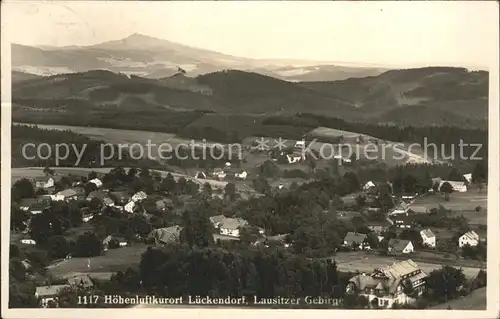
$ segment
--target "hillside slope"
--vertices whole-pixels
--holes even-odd
[[[489,87],[488,72],[482,71],[469,72],[467,69],[446,67],[430,67],[424,68],[388,71],[377,76],[362,78],[353,78],[341,81],[319,82],[300,82],[300,86],[328,95],[332,95],[352,103],[366,116],[375,117],[381,122],[418,125],[426,123],[428,125],[440,125],[444,123],[450,125],[461,125],[466,122],[475,125],[482,123],[487,118],[488,108],[488,93]],[[412,116],[419,117],[413,121]],[[433,110],[438,116],[434,116]]]
[[[166,112],[170,115],[195,111],[241,114],[252,114],[283,115],[299,113],[314,113],[343,118],[347,120],[408,126],[440,126],[447,125],[480,128],[486,127],[488,108],[488,72],[469,72],[465,69],[449,68],[424,68],[406,70],[388,71],[378,76],[327,82],[289,82],[256,73],[233,70],[221,71],[195,77],[189,77],[180,72],[172,76],[159,79],[150,79],[98,70],[78,73],[39,77],[13,83],[12,96],[16,108],[15,116],[26,115],[39,119],[55,115],[62,116],[74,113],[93,112],[109,118],[119,112],[139,113],[162,116]]]

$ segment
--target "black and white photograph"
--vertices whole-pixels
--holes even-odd
[[[1,8],[2,40],[2,318],[80,318],[100,316],[182,316],[179,311],[190,310],[193,316],[251,317],[304,316],[370,316],[376,318],[496,318],[500,315],[499,296],[499,101],[498,97],[499,5],[494,1],[4,1]],[[146,313],[155,307],[166,311]]]

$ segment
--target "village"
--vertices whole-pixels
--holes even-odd
[[[186,211],[192,209],[202,199],[218,207],[211,209],[208,217],[214,244],[228,249],[235,242],[253,249],[282,249],[293,252],[299,244],[290,233],[278,233],[266,229],[266,225],[253,224],[236,211],[238,202],[257,200],[262,196],[277,196],[291,191],[281,183],[265,187],[267,195],[251,187],[246,181],[266,178],[257,175],[263,170],[244,170],[227,161],[223,167],[194,171],[192,176],[143,168],[112,168],[107,173],[91,171],[86,174],[58,173],[58,169],[46,167],[42,176],[18,179],[14,184],[15,194],[11,244],[19,245],[21,251],[29,251],[31,247],[47,251],[50,261],[46,266],[57,284],[42,279],[34,294],[42,307],[55,306],[61,291],[76,286],[87,290],[95,279],[110,278],[109,269],[117,269],[130,264],[129,255],[135,264],[148,246],[162,247],[186,242],[184,229]],[[354,273],[345,289],[345,293],[355,292],[365,297],[377,307],[388,308],[413,303],[425,290],[425,279],[428,274],[444,265],[461,267],[469,280],[475,279],[486,267],[486,223],[467,224],[469,216],[457,215],[457,204],[466,203],[475,214],[486,210],[486,195],[468,173],[460,180],[448,180],[438,177],[432,178],[432,185],[423,192],[394,194],[392,182],[360,182],[357,191],[341,197],[341,203],[332,209],[332,199],[325,207],[324,213],[353,225],[352,230],[337,233],[342,236],[341,243],[334,244],[331,255],[313,257],[334,260],[339,270]],[[265,150],[271,162],[284,161],[290,165],[307,161],[297,150],[303,142],[298,141],[289,153]],[[27,273],[33,268],[31,259],[27,258],[21,262]],[[413,293],[405,293],[404,282],[412,281]],[[341,158],[343,164],[351,164],[350,158]]]

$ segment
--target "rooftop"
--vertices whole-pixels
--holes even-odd
[[[70,285],[66,284],[62,284],[64,285],[60,285],[44,286],[36,287],[36,295],[39,297],[48,297],[57,295],[60,291],[66,288],[70,288]]]
[[[404,240],[393,238],[394,239],[390,239],[388,245],[397,251],[402,251],[405,247],[406,249],[407,245],[411,242],[408,240]]]

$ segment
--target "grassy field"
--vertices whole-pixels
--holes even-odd
[[[49,267],[49,272],[56,277],[60,277],[64,278],[80,274],[88,274],[93,277],[105,278],[120,270],[125,270],[130,267],[136,267],[140,262],[142,253],[146,250],[146,246],[142,244],[136,244],[132,246],[108,250],[104,255],[88,258],[73,258],[62,262],[56,265]],[[90,260],[90,268],[88,268],[88,260]]]
[[[468,219],[470,224],[477,225],[487,225],[487,195],[486,191],[479,193],[475,190],[471,190],[461,193],[451,193],[449,201],[445,201],[444,196],[438,194],[426,196],[416,199],[413,205],[426,207],[427,209],[438,208],[440,204],[453,211],[453,215],[459,216],[462,215]],[[478,212],[475,210],[477,206],[481,206],[481,210]]]
[[[333,257],[337,263],[338,269],[346,272],[351,271],[356,271],[370,273],[376,268],[385,267],[401,261],[393,257],[387,256],[371,255],[361,252],[348,252],[344,253],[339,253]],[[443,266],[440,264],[424,262],[416,262],[418,265],[424,272],[429,273],[436,269],[440,269]],[[477,274],[480,268],[469,267],[462,267],[463,271],[467,278],[474,278]],[[411,254],[407,256],[411,260]]]
[[[486,310],[487,302],[487,296],[486,298],[487,288],[485,287],[472,291],[469,295],[455,299],[446,303],[441,304],[432,308],[433,309],[447,309],[449,305],[452,310]]]

